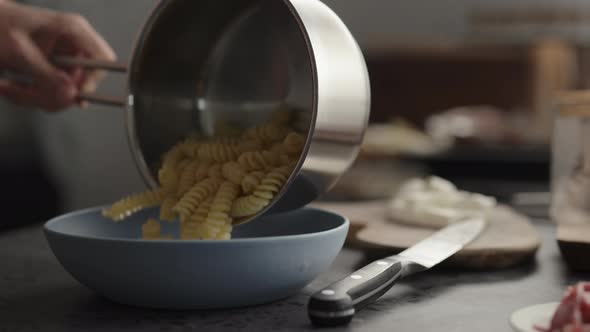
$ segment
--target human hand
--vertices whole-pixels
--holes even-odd
[[[83,17],[77,14],[63,13],[18,4],[8,0],[0,0],[0,96],[16,104],[37,107],[50,111],[55,111],[69,107],[78,102],[77,98],[78,92],[92,92],[105,75],[99,71],[89,71],[79,67],[60,69],[51,63],[52,58],[59,55],[66,55],[111,61],[116,59],[114,51]],[[27,83],[13,77],[27,77]],[[2,79],[2,72],[11,73]]]

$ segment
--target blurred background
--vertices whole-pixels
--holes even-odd
[[[548,188],[553,99],[561,91],[586,88],[589,84],[590,58],[590,2],[582,0],[359,0],[327,0],[323,1],[340,15],[357,39],[366,57],[372,83],[372,108],[371,125],[358,162],[325,199],[369,199],[388,197],[400,182],[409,177],[432,173],[451,179],[466,189],[483,192],[508,202],[521,187],[543,194]],[[21,109],[2,103],[0,107],[0,148],[4,201],[10,214],[1,225],[42,221],[59,213],[106,203],[145,187],[136,169],[128,149],[122,110],[98,106],[51,115]],[[122,60],[129,58],[134,37],[156,0],[128,0],[115,3],[96,0],[31,0],[24,3],[82,13],[113,46]],[[111,75],[101,87],[101,92],[118,95],[124,92],[124,76]]]

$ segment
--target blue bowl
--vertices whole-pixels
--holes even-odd
[[[141,240],[141,224],[151,217],[157,217],[157,211],[153,209],[141,212],[120,223],[114,223],[101,216],[100,207],[62,215],[49,221],[44,226],[45,235],[54,254],[65,269],[81,283],[105,297],[120,303],[153,308],[178,309],[204,309],[237,307],[266,303],[293,295],[329,267],[343,246],[349,226],[348,220],[340,215],[316,209],[307,208],[281,214],[266,216],[235,228],[232,240],[217,241]],[[176,231],[175,225],[163,222],[162,232],[172,234]]]

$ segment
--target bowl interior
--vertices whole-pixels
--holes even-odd
[[[267,215],[246,224],[236,226],[232,235],[232,241],[243,239],[264,238],[268,239],[275,238],[293,237],[328,232],[335,232],[347,225],[347,220],[340,215],[317,209],[306,208],[286,213]],[[158,209],[149,209],[138,213],[121,222],[116,223],[101,216],[100,207],[86,210],[70,213],[56,218],[48,222],[45,226],[45,230],[69,236],[95,238],[113,238],[135,240],[141,240],[141,225],[149,218],[158,218]],[[162,222],[162,233],[178,237],[178,223]]]

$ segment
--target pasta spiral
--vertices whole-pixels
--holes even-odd
[[[229,214],[231,210],[232,204],[238,195],[239,193],[239,187],[231,182],[227,181],[222,183],[217,192],[214,198],[204,223],[207,229],[216,235],[222,231],[224,225],[230,225],[232,221]]]
[[[231,204],[235,199],[238,195],[240,190],[238,186],[228,181],[224,181],[220,186],[211,204],[210,212],[219,212],[228,213],[231,208]]]
[[[281,167],[275,169],[270,172],[262,179],[261,183],[255,190],[253,194],[258,197],[268,199],[272,199],[276,193],[278,193],[287,180],[290,175],[290,171],[289,167]]]
[[[257,138],[250,138],[252,139],[247,139],[241,142],[237,145],[237,151],[240,153],[248,152],[259,151],[263,149],[263,142]]]
[[[203,224],[208,213],[213,199],[211,196],[203,202],[198,207],[188,220],[181,222],[181,239],[200,239],[205,238],[203,234]]]
[[[204,179],[208,176],[210,167],[211,165],[210,163],[206,161],[202,161],[199,165],[199,166],[195,171],[195,182],[198,182]]]
[[[186,157],[185,153],[186,151],[185,142],[174,145],[165,155],[163,159],[161,168],[158,172],[158,179],[161,186],[168,192],[174,192],[178,183],[179,178],[179,174],[178,170],[181,163]]]
[[[248,171],[257,170],[264,170],[268,168],[269,164],[262,153],[258,152],[245,152],[238,158],[238,162],[244,170]]]
[[[179,181],[178,175],[173,167],[169,166],[170,167],[163,166],[158,173],[158,179],[160,184],[164,191],[170,193],[174,193]]]
[[[198,232],[200,236],[200,238],[205,239],[218,239],[221,234],[223,227],[215,227],[202,223],[203,224],[198,224]]]
[[[197,154],[200,144],[197,139],[193,138],[188,138],[180,144],[180,149],[185,156],[189,158],[194,158]]]
[[[178,200],[174,197],[166,197],[161,204],[160,209],[160,219],[164,221],[168,221],[171,222],[175,220],[177,216],[175,212],[174,213],[173,208],[178,202]]]
[[[180,238],[184,240],[195,240],[201,238],[200,233],[199,229],[200,229],[199,224],[192,222],[187,222],[182,224],[181,224],[180,228],[181,226]]]
[[[232,206],[231,213],[231,217],[245,217],[253,215],[260,211],[267,206],[270,202],[270,200],[254,196],[255,195],[249,195],[236,199]]]
[[[148,219],[147,222],[142,225],[142,238],[147,239],[159,239],[161,236],[161,226],[159,222],[157,220],[153,219]]]
[[[298,133],[294,132],[290,132],[285,138],[283,142],[284,151],[290,155],[299,155],[302,151],[305,144],[305,137]]]
[[[283,166],[274,169],[264,176],[254,190],[252,194],[237,199],[232,206],[231,215],[233,217],[244,217],[254,215],[266,207],[286,182],[292,170],[289,166]]]
[[[163,169],[168,168],[175,168],[179,161],[185,158],[184,150],[183,145],[182,143],[177,143],[179,144],[174,145],[169,151],[164,154],[162,163],[162,167]]]
[[[165,193],[162,189],[152,191],[148,191],[124,198],[115,203],[110,207],[103,210],[102,215],[116,221],[119,221],[132,214],[145,208],[159,205],[164,199]]]
[[[237,162],[227,162],[229,163],[225,163],[222,167],[222,174],[224,178],[228,180],[237,185],[241,184],[242,180],[246,175],[246,173],[243,167]]]
[[[231,239],[231,233],[233,229],[232,225],[224,225],[221,229],[221,231],[217,234],[215,238],[218,240],[226,240]]]
[[[176,194],[178,187],[181,175],[186,167],[191,163],[188,159],[182,159],[172,166],[166,166],[162,167],[158,173],[160,184],[166,192]]]
[[[223,177],[222,168],[222,164],[213,164],[215,165],[211,165],[208,170],[208,176],[211,178],[221,178]]]
[[[254,191],[254,189],[258,186],[265,175],[263,172],[259,171],[249,172],[246,176],[245,175],[241,182],[242,191],[246,194],[248,194]]]
[[[285,165],[289,163],[291,159],[287,153],[286,150],[287,150],[284,144],[284,142],[280,142],[272,145],[269,150],[271,152],[278,156],[278,161],[279,159],[278,165]]]
[[[231,231],[227,232],[223,232],[223,231],[217,235],[216,239],[219,240],[227,240],[231,239]]]
[[[186,193],[173,209],[173,211],[179,214],[182,219],[186,219],[190,217],[193,212],[197,209],[198,205],[206,199],[210,195],[215,192],[221,183],[221,180],[216,178],[208,178],[196,184],[190,191]]]
[[[191,216],[189,221],[193,223],[203,223],[205,220],[209,212],[213,199],[214,198],[210,196],[209,198],[199,205],[199,206],[194,212]]]
[[[285,128],[281,126],[274,123],[269,123],[253,127],[247,130],[244,135],[245,138],[257,138],[265,142],[270,143],[280,141],[286,136],[286,132]]]
[[[210,143],[221,144],[230,146],[234,147],[238,146],[241,142],[242,141],[241,139],[237,137],[225,136],[219,136],[211,138],[208,142]]]
[[[175,170],[177,174],[182,174],[182,171],[192,162],[188,159],[182,159],[177,165]]]
[[[178,197],[182,197],[182,195],[188,191],[195,184],[196,180],[196,173],[200,166],[201,166],[201,162],[197,160],[193,160],[183,169],[178,181],[178,186],[176,194]]]
[[[199,159],[204,160],[218,162],[225,162],[233,160],[236,158],[238,153],[236,147],[232,145],[221,143],[208,143],[201,145],[198,151],[198,155]]]

